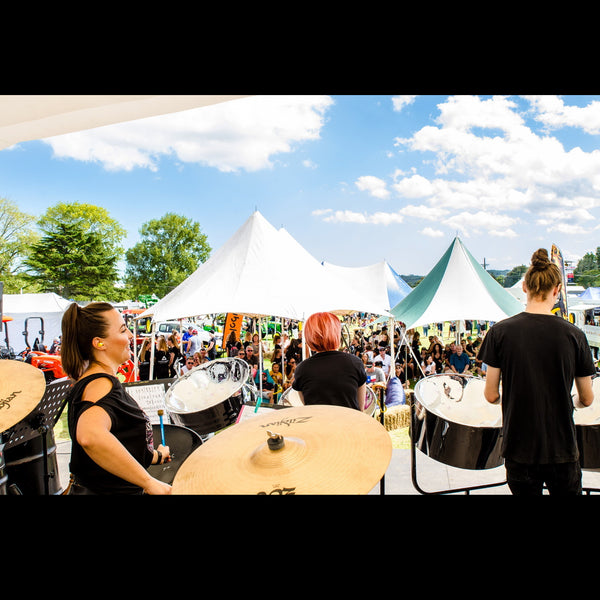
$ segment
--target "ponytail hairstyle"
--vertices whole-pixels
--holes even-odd
[[[106,337],[108,333],[108,324],[103,314],[115,308],[107,302],[93,302],[84,307],[78,306],[76,302],[71,304],[64,313],[61,326],[62,330],[61,353],[62,367],[69,377],[76,380],[82,375],[92,357],[92,340],[96,337]]]
[[[317,352],[338,350],[341,343],[341,323],[338,317],[331,313],[327,312],[321,312],[310,315],[305,324],[303,332],[304,338],[309,348]]]
[[[562,278],[559,267],[548,259],[548,251],[542,248],[535,251],[531,258],[531,264],[524,277],[524,282],[528,292],[533,296],[538,297],[543,301],[546,299],[548,293],[556,286],[562,283]]]

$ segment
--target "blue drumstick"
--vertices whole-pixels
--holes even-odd
[[[166,446],[164,429],[163,420],[163,410],[158,410],[158,413],[160,420],[161,438],[163,447],[164,446]]]

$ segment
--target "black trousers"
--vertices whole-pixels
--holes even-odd
[[[545,484],[550,495],[582,495],[582,475],[579,461],[564,463],[533,465],[519,463],[505,459],[505,464],[507,476],[507,482],[513,495],[541,495]]]

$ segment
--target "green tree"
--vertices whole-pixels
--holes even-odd
[[[207,236],[201,232],[199,223],[183,216],[168,212],[162,218],[149,221],[139,229],[142,240],[126,252],[126,260],[125,283],[133,290],[135,295],[154,293],[161,298],[178,285],[197,269],[199,265],[207,260],[210,254],[211,248],[207,242]]]
[[[529,268],[525,265],[521,265],[515,267],[506,274],[504,278],[504,287],[511,287],[518,282],[527,270]]]
[[[121,239],[126,233],[119,223],[110,217],[104,208],[91,205],[76,203],[72,204],[61,203],[48,209],[37,223],[43,234],[42,239],[31,247],[30,255],[24,262],[28,269],[27,275],[30,281],[36,282],[43,291],[53,291],[67,298],[76,300],[117,299],[120,295],[119,290],[114,287],[118,279],[117,263],[122,255]]]
[[[28,282],[21,275],[23,268],[22,262],[27,255],[30,247],[39,239],[39,235],[34,229],[35,217],[20,211],[16,205],[7,199],[0,197],[0,279],[4,284],[4,293],[17,293],[23,288],[30,289]],[[30,291],[36,291],[34,287]]]

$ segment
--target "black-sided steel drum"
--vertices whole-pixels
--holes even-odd
[[[225,358],[214,360],[196,367],[174,382],[165,395],[165,404],[172,421],[176,424],[189,428],[201,435],[213,433],[235,423],[243,402],[242,388],[247,382],[249,374],[249,365],[245,361],[235,358]]]
[[[148,472],[157,479],[167,484],[171,484],[178,470],[188,456],[199,446],[203,443],[199,434],[188,428],[172,424],[164,424],[165,441],[165,445],[169,447],[171,461],[160,465],[152,465],[148,468]],[[152,425],[153,433],[154,447],[157,448],[162,442],[160,425]]]
[[[475,377],[458,375],[438,374],[421,379],[415,387],[415,395],[411,425],[411,437],[417,448],[430,457],[447,465],[465,469],[480,470],[494,468],[504,464],[501,454],[502,428],[502,415],[500,405],[493,405],[487,402],[483,394],[485,381]]]
[[[588,407],[574,410],[573,418],[576,426],[577,442],[579,451],[581,467],[585,469],[595,469],[600,468],[600,377],[595,377],[592,382],[592,386],[594,394],[594,402]]]
[[[2,435],[0,432],[0,495],[7,495],[7,481],[8,477],[5,470],[5,465],[3,449],[4,451],[4,445],[2,442]]]

